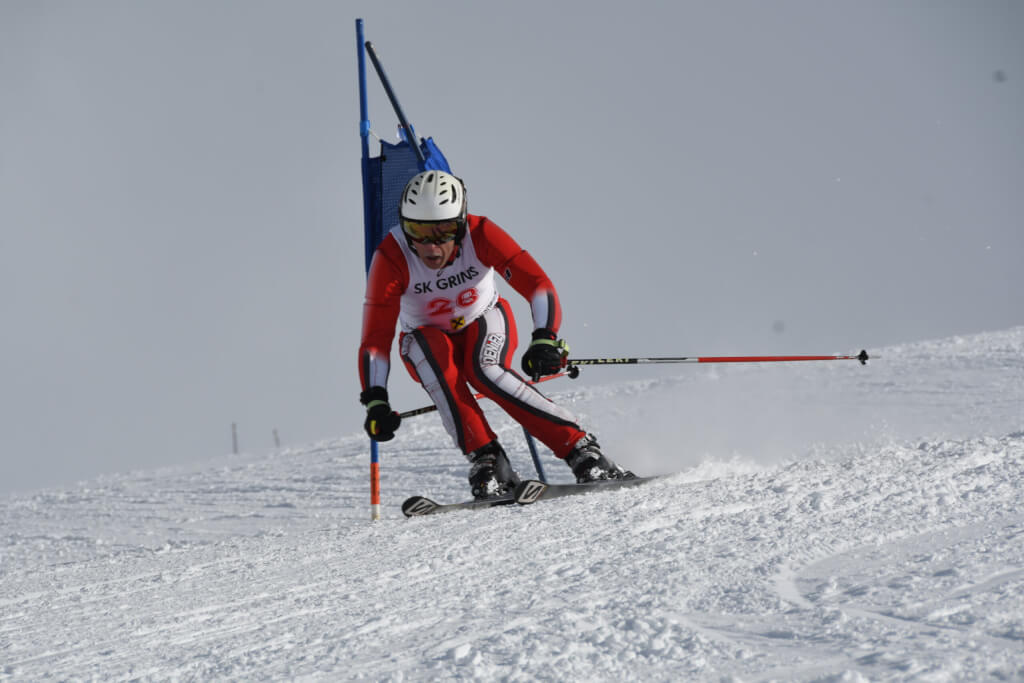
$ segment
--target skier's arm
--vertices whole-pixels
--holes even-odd
[[[390,252],[388,240],[394,240],[389,235],[375,253],[368,273],[365,299],[363,309],[362,334],[358,355],[359,373],[362,391],[366,391],[372,387],[381,387],[386,389],[390,367],[390,353],[400,309],[400,299],[408,284],[407,269],[400,267]]]
[[[529,253],[521,248],[501,227],[482,216],[479,224],[471,233],[477,253],[483,263],[490,266],[530,303],[534,329],[548,329],[556,335],[561,323],[561,306],[553,283],[541,267]]]

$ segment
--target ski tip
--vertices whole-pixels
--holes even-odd
[[[402,505],[402,512],[407,517],[428,515],[438,508],[439,504],[423,496],[414,496],[407,499]]]
[[[534,502],[540,498],[548,487],[546,483],[536,480],[524,480],[516,487],[515,494],[515,501],[521,505],[526,505]]]

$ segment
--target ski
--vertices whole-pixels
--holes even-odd
[[[540,500],[604,491],[640,485],[650,482],[658,477],[634,477],[629,479],[600,481],[581,484],[574,483],[562,484],[549,484],[536,480],[523,480],[516,488],[514,492],[487,499],[444,504],[423,496],[411,496],[402,505],[402,512],[406,517],[425,516],[463,510],[473,510],[513,504],[528,505]]]
[[[521,505],[528,505],[542,499],[548,499],[617,489],[645,484],[655,479],[657,477],[634,477],[629,479],[607,480],[585,483],[549,484],[536,480],[524,480],[515,489],[515,502]]]
[[[474,500],[456,503],[444,504],[436,502],[423,496],[413,496],[407,499],[402,505],[402,512],[407,517],[431,515],[462,510],[480,509],[517,503],[515,496],[511,493],[482,500]]]

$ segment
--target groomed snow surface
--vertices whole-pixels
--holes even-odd
[[[644,487],[513,507],[404,520],[398,507],[414,493],[449,502],[466,498],[465,466],[433,414],[407,421],[394,441],[382,447],[383,520],[370,522],[366,442],[361,433],[308,447],[219,459],[199,466],[105,477],[72,487],[0,497],[0,680],[280,680],[747,681],[1024,680],[1024,327],[882,349],[866,368],[852,362],[743,366],[663,366],[647,380],[615,381],[616,368],[584,369],[582,380],[546,384],[545,390],[585,418],[612,457],[640,473],[676,473]],[[520,473],[533,467],[517,427],[490,411]],[[567,481],[568,469],[544,453],[549,479]]]

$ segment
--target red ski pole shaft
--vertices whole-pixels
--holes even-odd
[[[570,378],[578,375],[578,366],[589,365],[623,365],[689,363],[750,363],[773,362],[825,361],[844,360],[856,360],[865,365],[869,357],[866,350],[861,350],[859,354],[853,355],[771,355],[749,356],[703,356],[681,357],[653,357],[569,359],[567,363]]]

